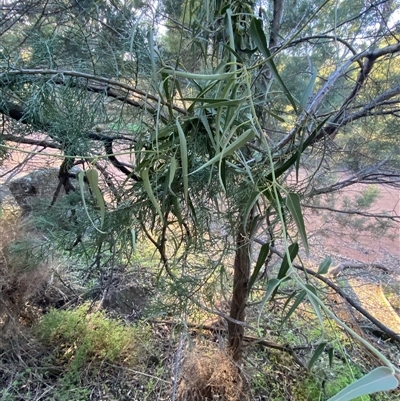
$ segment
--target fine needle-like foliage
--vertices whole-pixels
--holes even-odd
[[[260,312],[289,280],[295,288],[287,302],[283,322],[287,321],[301,303],[308,302],[322,325],[328,316],[371,351],[384,364],[330,400],[345,400],[398,386],[394,374],[399,371],[392,362],[340,320],[320,299],[317,289],[293,267],[310,248],[303,207],[324,207],[325,196],[356,183],[399,185],[398,115],[400,102],[398,55],[400,51],[397,1],[385,1],[370,7],[362,2],[299,1],[292,4],[283,0],[257,3],[250,1],[165,1],[152,5],[129,0],[72,2],[59,0],[41,5],[27,0],[22,9],[17,2],[6,1],[2,11],[0,59],[0,110],[2,117],[0,148],[4,157],[18,145],[37,146],[27,151],[39,154],[44,147],[60,166],[58,187],[48,211],[41,216],[43,229],[50,229],[49,213],[58,214],[65,235],[61,245],[100,269],[115,260],[130,261],[138,238],[149,240],[161,261],[159,277],[199,307],[214,303],[212,290],[207,296],[206,287],[217,277],[227,276],[230,281],[229,310],[219,314],[227,321],[227,353],[236,364],[241,360],[245,335],[247,306],[254,292],[262,299]],[[279,271],[268,282],[264,279],[272,254],[281,256]],[[309,369],[326,349],[322,340],[310,360]],[[57,209],[57,200],[61,187],[66,191],[65,209]],[[327,259],[320,264],[318,275],[327,274],[331,262]],[[350,178],[338,179],[334,171],[347,170]],[[397,221],[384,215],[372,216],[380,221]],[[368,214],[361,203],[355,212]]]

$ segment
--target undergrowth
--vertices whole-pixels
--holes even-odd
[[[51,346],[61,362],[69,364],[72,369],[77,370],[87,364],[100,364],[105,361],[113,363],[123,361],[125,366],[136,366],[144,356],[143,344],[150,344],[150,331],[145,325],[137,326],[128,326],[117,320],[108,318],[103,311],[90,312],[91,304],[87,302],[73,310],[59,310],[53,309],[47,313],[34,329],[37,338],[47,345]]]
[[[97,400],[157,400],[166,399],[194,401],[216,399],[230,401],[253,400],[286,401],[325,401],[371,369],[373,362],[337,325],[324,318],[325,331],[320,325],[311,305],[305,301],[283,325],[283,319],[291,304],[282,312],[287,295],[280,292],[274,301],[261,308],[255,296],[253,306],[249,307],[248,324],[260,330],[247,329],[246,333],[282,345],[281,349],[274,349],[251,340],[244,349],[242,365],[234,364],[225,352],[226,325],[223,319],[215,319],[212,309],[225,313],[229,311],[228,300],[224,296],[225,287],[230,281],[229,275],[216,269],[213,275],[201,277],[199,283],[180,281],[173,283],[161,280],[148,280],[158,271],[147,246],[141,246],[133,261],[137,274],[135,287],[144,281],[154,288],[154,293],[142,321],[133,322],[100,309],[98,303],[91,301],[80,304],[77,300],[67,309],[54,308],[38,309],[34,319],[21,326],[21,315],[30,305],[47,297],[52,267],[45,264],[36,264],[21,251],[30,242],[23,239],[27,232],[21,229],[19,218],[8,220],[0,229],[8,235],[2,237],[1,250],[2,254],[1,301],[8,309],[0,310],[4,320],[11,311],[18,330],[0,343],[0,401],[39,400],[74,401]],[[390,401],[400,400],[398,392],[365,396],[357,401]],[[319,344],[325,342],[326,347],[309,369],[306,368]],[[183,330],[187,348],[180,349]],[[202,282],[206,282],[204,294],[198,287]],[[293,291],[291,287],[282,286],[282,291]],[[199,304],[209,305],[210,310],[206,311]],[[297,359],[288,350],[291,346]]]

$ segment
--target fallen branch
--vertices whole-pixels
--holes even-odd
[[[336,278],[343,270],[348,269],[361,269],[369,267],[379,269],[384,271],[385,272],[389,272],[390,270],[389,268],[385,266],[380,264],[368,263],[356,263],[344,262],[335,267],[330,273],[331,273],[332,277]]]
[[[288,345],[282,345],[278,343],[270,341],[265,340],[254,336],[245,335],[242,340],[251,344],[248,345],[258,345],[270,348],[289,353],[300,367],[307,368],[304,364],[298,357],[295,352],[297,350],[302,350],[312,348],[309,346],[300,346],[292,347]],[[185,326],[193,330],[198,331],[204,331],[204,330],[219,334],[227,333],[227,329],[222,327],[219,325],[205,325],[189,323],[185,323]],[[182,324],[175,321],[151,320],[152,323],[158,324],[177,325]]]

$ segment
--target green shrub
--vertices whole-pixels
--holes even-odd
[[[150,334],[149,327],[135,326],[137,327],[127,326],[117,320],[110,319],[102,312],[89,313],[90,304],[86,303],[73,310],[51,310],[35,328],[37,335],[43,342],[56,347],[56,354],[62,363],[71,363],[71,368],[79,369],[88,364],[98,362],[122,363],[127,366],[132,366],[139,362],[140,358],[146,354],[143,349],[143,344],[148,342]]]

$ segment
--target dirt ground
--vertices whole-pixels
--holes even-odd
[[[370,232],[362,232],[340,226],[334,219],[336,213],[327,211],[323,211],[323,217],[321,211],[313,212],[307,209],[305,217],[307,230],[312,242],[319,248],[321,247],[325,250],[326,254],[331,256],[333,260],[336,259],[340,260],[344,259],[358,261],[366,263],[382,263],[394,259],[400,260],[400,224],[397,223],[395,228],[389,230],[382,236],[376,235]],[[400,195],[399,191],[393,188],[380,186],[379,189],[379,196],[377,200],[368,212],[381,214],[384,212],[394,216],[400,216]],[[365,185],[355,185],[349,189],[342,191],[341,196],[355,195],[365,188]]]

